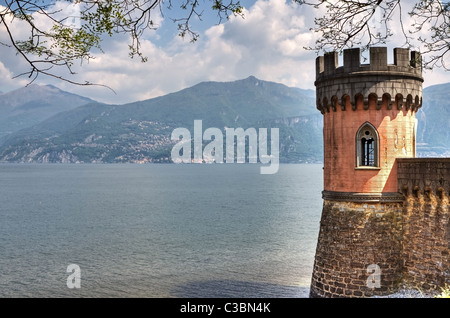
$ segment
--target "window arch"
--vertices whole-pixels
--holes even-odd
[[[378,133],[376,129],[373,125],[366,121],[358,130],[356,136],[356,166],[361,168],[368,167],[379,167],[379,138]]]

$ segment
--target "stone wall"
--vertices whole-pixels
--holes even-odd
[[[402,203],[371,203],[341,202],[324,200],[322,215],[311,286],[310,297],[367,297],[375,295],[384,295],[396,291],[402,278]],[[372,280],[368,281],[376,273],[374,267],[379,269],[379,286],[372,285]]]
[[[404,264],[404,283],[422,290],[438,290],[446,284],[450,285],[450,214],[449,210],[450,182],[450,158],[434,159],[424,158],[416,159],[398,159],[398,181],[399,191],[403,193],[406,199],[404,205],[403,252],[402,256]]]
[[[418,288],[423,291],[438,291],[446,284],[450,286],[450,158],[435,159],[423,158],[397,158],[398,190],[404,197],[403,202],[354,202],[343,200],[334,200],[332,195],[324,196],[324,202],[311,286],[310,297],[369,297],[375,295],[386,295],[394,292],[403,286]],[[379,286],[370,285],[373,266],[379,267]]]

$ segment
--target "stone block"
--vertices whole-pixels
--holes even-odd
[[[344,71],[347,72],[352,72],[356,70],[360,67],[360,59],[361,55],[360,50],[359,48],[354,48],[350,49],[345,49],[344,52]]]
[[[387,47],[371,47],[370,50],[370,69],[374,71],[380,71],[387,70]]]
[[[324,75],[331,75],[335,71],[338,66],[338,56],[337,52],[329,52],[324,55]]]
[[[316,78],[322,73],[324,72],[324,57],[322,56],[320,56],[316,58]]]

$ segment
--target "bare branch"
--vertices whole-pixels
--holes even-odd
[[[72,66],[75,61],[88,61],[93,58],[92,49],[98,49],[102,51],[100,44],[101,40],[105,35],[126,34],[130,37],[129,54],[131,58],[137,56],[145,63],[148,59],[142,51],[141,40],[147,30],[154,30],[159,27],[152,21],[153,14],[157,9],[161,13],[172,8],[172,0],[77,0],[75,4],[80,5],[79,19],[80,25],[76,28],[66,24],[68,17],[63,15],[62,10],[55,7],[56,0],[4,0],[6,6],[0,13],[0,25],[4,26],[9,37],[10,43],[0,43],[14,48],[17,52],[29,65],[29,71],[21,73],[17,76],[27,76],[34,81],[40,75],[50,76],[76,85],[97,85],[87,82],[76,82],[54,72],[62,67],[69,76],[76,74],[72,71]],[[198,0],[181,0],[181,8],[186,10],[186,15],[173,19],[178,25],[179,36],[189,36],[192,42],[196,41],[200,35],[191,28],[193,18],[201,19],[203,12],[199,10],[200,6]],[[233,14],[242,16],[242,8],[239,1],[229,0],[225,3],[221,0],[210,0],[212,10],[216,10],[219,16],[219,24],[223,18],[228,18]],[[29,39],[16,39],[12,31],[16,23],[25,23],[29,29]],[[43,29],[34,22],[37,15],[45,19],[47,24],[54,25],[49,29]]]
[[[413,24],[407,25],[404,21],[404,13],[400,0],[362,0],[358,1],[346,0],[341,1],[329,0],[295,0],[296,3],[312,6],[317,9],[322,8],[326,9],[325,15],[315,19],[316,27],[311,30],[320,34],[321,38],[316,43],[315,48],[307,47],[306,49],[318,51],[341,51],[347,47],[360,46],[365,50],[370,46],[386,43],[393,34],[390,27],[393,17],[398,18],[404,42],[403,46],[412,47],[416,39],[424,46],[422,52],[424,68],[442,67],[446,70],[450,69],[448,64],[450,45],[450,3],[432,0],[418,0],[409,15]],[[420,35],[422,31],[427,31],[426,37]],[[411,35],[418,35],[414,39]]]

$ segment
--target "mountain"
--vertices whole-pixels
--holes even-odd
[[[77,100],[88,103],[78,107],[68,106],[69,110],[61,111],[67,103],[60,99],[61,106],[55,106],[57,113],[44,119],[36,124],[3,136],[0,140],[0,161],[13,162],[100,162],[104,163],[125,162],[170,162],[171,151],[176,142],[171,140],[171,134],[175,128],[187,128],[193,137],[194,120],[202,120],[203,131],[210,127],[217,128],[224,133],[226,127],[235,128],[280,128],[280,162],[318,162],[322,161],[323,133],[323,124],[322,115],[315,109],[315,92],[311,90],[303,90],[276,83],[260,80],[252,76],[242,80],[231,82],[204,82],[177,92],[156,98],[122,105],[111,105],[96,103],[78,96],[64,95],[70,100]],[[449,109],[447,105],[450,83],[426,87],[423,92],[423,106],[417,113],[418,124],[417,133],[417,157],[450,156]],[[38,98],[36,104],[31,99],[26,103],[18,101],[17,105],[29,105],[28,109],[22,106],[24,116],[42,109],[53,109],[42,107],[42,98]],[[37,96],[43,96],[40,91],[56,90],[51,87],[35,87]]]
[[[0,138],[24,128],[30,127],[41,122],[46,119],[60,112],[70,110],[93,101],[90,99],[63,91],[51,85],[43,86],[32,84],[30,85],[5,94],[0,94]]]
[[[416,115],[418,122],[416,145],[416,155],[419,157],[450,157],[450,112],[449,101],[450,83],[435,85],[428,87],[423,90],[423,105]]]
[[[123,105],[108,105],[96,103],[87,104],[65,112],[61,112],[35,125],[4,137],[0,149],[0,160],[14,162],[169,162],[171,150],[175,142],[170,139],[172,131],[178,127],[186,128],[193,133],[194,120],[202,120],[203,128],[216,127],[223,131],[225,127],[236,128],[267,128],[276,127],[280,129],[280,160],[286,162],[320,161],[322,152],[322,119],[320,114],[315,108],[315,92],[311,90],[303,90],[272,82],[262,81],[252,76],[243,80],[231,82],[204,82],[178,92],[147,100]]]

